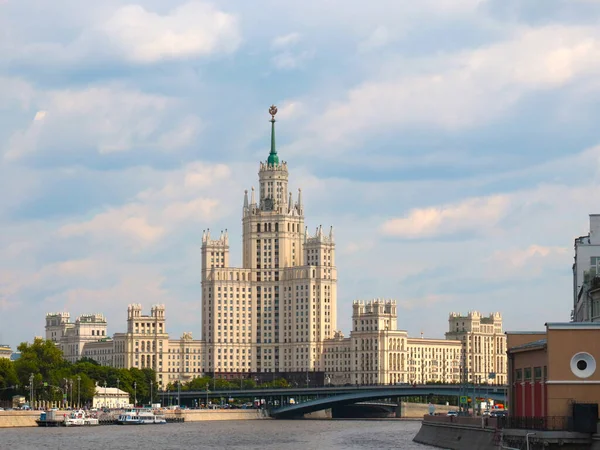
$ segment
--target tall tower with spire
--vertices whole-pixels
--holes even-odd
[[[202,247],[203,275],[203,336],[206,340],[208,370],[215,373],[272,372],[288,372],[312,370],[323,370],[323,341],[333,336],[336,320],[337,275],[335,265],[333,231],[324,232],[320,226],[313,237],[305,229],[302,193],[299,188],[296,200],[288,188],[288,169],[286,161],[280,161],[276,146],[275,128],[277,107],[273,105],[269,108],[271,127],[270,151],[266,160],[259,165],[258,182],[258,198],[254,187],[244,192],[242,222],[242,269],[230,268],[228,262],[228,242],[214,242],[205,234]]]

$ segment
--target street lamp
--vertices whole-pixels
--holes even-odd
[[[34,387],[33,385],[34,377],[33,373],[31,373],[29,378],[30,386],[30,406],[33,407],[34,397]]]
[[[150,384],[150,403],[152,406],[153,402],[153,382],[151,379]]]
[[[119,388],[119,384],[120,382],[119,378],[116,379],[117,389],[117,398],[120,399],[121,399]],[[120,408],[121,406],[120,401],[119,401],[117,406]]]
[[[137,384],[134,380],[134,407],[138,406],[137,405]]]
[[[80,397],[80,384],[81,378],[78,374],[77,378],[78,384],[77,395],[78,393],[78,408],[81,408]]]
[[[205,405],[208,410],[208,401],[209,387],[209,383],[206,383],[206,405]]]
[[[181,373],[179,374],[178,387],[178,406],[181,407],[180,397],[181,383]]]
[[[104,406],[106,409],[107,399],[107,384],[105,380],[104,382]]]

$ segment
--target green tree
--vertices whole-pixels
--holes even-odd
[[[19,381],[16,370],[14,364],[10,359],[4,358],[0,358],[0,398],[7,399],[16,394],[16,385],[18,385]]]
[[[46,341],[42,339],[35,339],[32,344],[22,343],[18,346],[18,350],[21,352],[21,356],[18,360],[14,362],[20,385],[25,386],[29,385],[29,378],[32,373],[36,378],[36,382],[49,379],[52,370],[71,365],[63,359],[63,355],[60,349],[51,341]]]

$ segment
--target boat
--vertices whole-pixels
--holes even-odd
[[[64,421],[64,426],[86,426],[99,425],[99,421],[97,418],[90,416],[83,410],[77,410],[71,412],[70,416],[65,416]]]
[[[160,414],[155,414],[155,412],[151,410],[142,410],[134,409],[125,412],[119,415],[116,421],[117,424],[126,425],[134,425],[157,424],[162,424],[167,423],[165,416]]]

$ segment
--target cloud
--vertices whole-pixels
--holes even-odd
[[[114,208],[99,214],[89,221],[65,225],[59,230],[60,237],[67,237],[88,234],[102,238],[117,233],[133,239],[142,244],[150,244],[164,235],[165,229],[158,225],[152,225],[148,223],[148,210],[141,205],[130,204],[120,208]]]
[[[290,70],[298,68],[302,66],[306,61],[310,59],[314,56],[314,52],[306,50],[298,52],[293,52],[287,50],[275,56],[272,59],[273,64],[277,69],[284,70]]]
[[[359,43],[358,48],[358,52],[366,52],[381,48],[393,42],[394,38],[393,34],[389,30],[386,26],[378,26],[365,40]]]
[[[97,153],[104,154],[128,151],[139,147],[152,148],[161,151],[178,149],[191,143],[201,128],[201,122],[198,117],[191,115],[180,116],[178,112],[180,101],[163,95],[149,94],[117,85],[84,88],[36,92],[34,102],[44,108],[36,113],[34,119],[23,129],[14,132],[10,138],[4,155],[7,160],[16,160],[39,152],[80,153],[91,149]]]
[[[431,294],[423,297],[417,298],[398,300],[396,305],[401,308],[407,310],[421,309],[426,308],[428,309],[441,303],[445,303],[450,301],[452,297],[447,295]]]
[[[330,102],[323,113],[313,114],[314,120],[308,123],[298,143],[298,148],[320,151],[319,141],[326,143],[331,154],[335,155],[363,143],[367,135],[401,127],[430,127],[454,131],[467,129],[483,125],[505,114],[529,93],[558,88],[580,79],[585,80],[600,72],[600,32],[592,27],[550,25],[540,28],[513,28],[511,36],[502,41],[477,48],[407,60],[401,56],[393,64],[389,61],[372,72],[371,77],[347,90],[344,97]],[[313,103],[306,99],[299,99],[306,103]]]
[[[127,5],[119,8],[107,22],[99,27],[119,51],[124,58],[135,63],[152,63],[162,60],[187,58],[208,55],[219,52],[230,53],[237,48],[241,40],[237,20],[233,15],[218,10],[210,4],[197,1],[191,1],[171,10],[168,14],[162,15],[146,10],[142,5]]]
[[[512,278],[535,277],[546,274],[549,268],[555,267],[560,268],[569,259],[570,251],[567,247],[544,246],[533,244],[525,248],[515,248],[495,251],[486,261],[487,273],[487,277],[495,279],[502,278]]]
[[[58,235],[64,239],[79,236],[88,236],[99,242],[125,243],[139,249],[155,244],[175,229],[181,224],[188,224],[210,220],[217,216],[221,203],[215,198],[207,197],[203,191],[229,176],[230,171],[227,166],[220,164],[212,166],[194,161],[181,169],[165,175],[162,187],[146,189],[138,193],[132,201],[121,206],[108,208],[88,220],[65,224],[60,227]]]
[[[488,197],[466,199],[459,203],[426,208],[413,209],[408,213],[407,217],[390,219],[383,223],[380,230],[384,235],[411,239],[447,235],[464,232],[479,234],[494,226],[507,214],[510,204],[508,197],[499,195]]]
[[[288,34],[280,36],[275,37],[272,42],[271,45],[272,48],[278,49],[286,47],[293,45],[297,43],[301,40],[301,33],[293,32]]]

